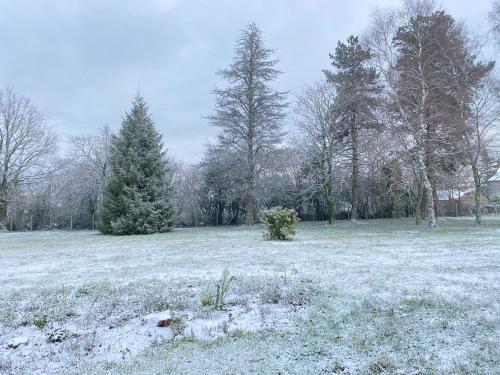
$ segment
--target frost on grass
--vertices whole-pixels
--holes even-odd
[[[212,341],[229,335],[260,330],[271,326],[285,329],[290,322],[290,314],[296,312],[295,306],[285,299],[281,305],[273,306],[264,317],[261,312],[265,307],[258,293],[252,293],[253,289],[247,286],[256,279],[248,280],[242,277],[234,277],[233,290],[227,290],[224,305],[205,306],[200,302],[204,286],[200,284],[170,287],[162,282],[152,282],[113,287],[110,283],[86,284],[76,288],[34,289],[19,291],[6,298],[0,312],[2,328],[1,341],[10,343],[0,348],[1,365],[13,373],[23,372],[44,374],[48,372],[80,368],[84,363],[96,365],[105,363],[109,366],[130,360],[146,349],[160,347],[169,341],[189,338],[202,341]],[[281,287],[285,293],[294,295],[295,282]],[[281,279],[269,278],[259,284],[284,284]],[[218,285],[218,280],[213,280],[214,287]]]
[[[482,228],[477,228],[470,220],[442,220],[440,230],[432,233],[415,227],[410,221],[370,221],[363,225],[339,223],[332,227],[321,224],[300,224],[294,242],[262,241],[260,228],[212,228],[177,230],[166,235],[118,238],[82,232],[60,233],[0,234],[0,294],[0,374],[96,373],[123,374],[169,373],[178,374],[279,374],[443,374],[498,373],[500,332],[500,245],[500,220],[487,220]],[[204,296],[215,291],[225,268],[234,276],[221,307],[203,302]]]

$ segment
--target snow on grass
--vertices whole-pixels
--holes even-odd
[[[500,373],[500,219],[488,218],[483,227],[476,227],[470,219],[442,219],[439,231],[429,231],[406,220],[369,221],[358,224],[340,222],[332,226],[306,223],[299,225],[295,241],[263,241],[261,227],[179,229],[167,234],[126,237],[103,236],[93,232],[0,233],[0,373],[15,374],[81,373],[138,374],[162,373],[183,374],[285,374],[351,373],[441,374]],[[201,305],[203,297],[212,291],[225,268],[235,277],[223,310]],[[172,318],[169,327],[158,327],[156,323],[167,313]],[[8,345],[21,341],[17,348]]]

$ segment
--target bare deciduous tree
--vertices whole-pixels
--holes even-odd
[[[304,154],[305,172],[314,180],[313,190],[308,192],[308,196],[317,192],[323,195],[327,207],[329,224],[333,224],[334,212],[334,203],[335,176],[334,171],[336,162],[346,151],[346,145],[343,141],[344,137],[344,131],[341,123],[342,111],[336,100],[335,88],[331,83],[321,82],[309,87],[297,101],[296,109],[297,119],[296,124],[300,135],[297,148]]]
[[[495,0],[492,5],[492,9],[489,15],[489,17],[491,25],[491,29],[497,45],[500,46],[500,0]]]
[[[9,192],[11,188],[42,178],[49,172],[51,163],[48,159],[56,150],[56,136],[45,126],[41,114],[28,98],[16,94],[12,88],[7,88],[0,91],[0,223],[6,219],[9,197]]]
[[[110,173],[109,162],[109,157],[112,133],[106,124],[95,134],[84,136],[76,136],[71,138],[70,141],[73,147],[74,155],[74,161],[81,171],[80,176],[81,178],[82,192],[92,197],[92,214],[95,215],[98,211],[102,202],[105,186]]]
[[[500,119],[500,84],[491,74],[488,66],[481,65],[470,68],[475,70],[480,76],[470,83],[471,87],[466,87],[467,93],[458,97],[456,104],[456,134],[461,148],[471,169],[474,181],[475,195],[475,220],[478,225],[482,223],[481,200],[483,182],[490,172],[489,156],[491,149],[494,145],[494,138]],[[460,77],[472,77],[474,72],[461,70],[457,72]]]
[[[202,214],[200,201],[202,180],[199,166],[192,166],[186,165],[180,162],[174,163],[174,171],[173,178],[176,191],[176,205],[178,212],[178,218],[181,225],[192,226],[197,227],[200,223]]]

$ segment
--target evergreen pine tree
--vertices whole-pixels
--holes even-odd
[[[369,50],[364,48],[358,41],[358,37],[350,36],[345,43],[339,42],[335,50],[335,54],[330,54],[332,65],[336,68],[336,72],[325,71],[328,81],[336,85],[338,105],[343,109],[345,130],[350,137],[352,168],[352,200],[351,219],[354,221],[358,219],[360,184],[359,161],[360,156],[359,143],[359,132],[364,128],[372,127],[376,121],[374,113],[377,103],[377,97],[381,90],[378,84],[378,76],[375,69],[369,66],[371,55]]]
[[[104,233],[117,234],[145,234],[157,232],[165,232],[171,230],[174,222],[174,193],[170,168],[163,146],[160,135],[157,131],[149,114],[147,105],[141,95],[136,95],[131,111],[125,115],[119,135],[113,137],[111,146],[110,161],[111,175],[105,193],[101,211],[99,230]]]

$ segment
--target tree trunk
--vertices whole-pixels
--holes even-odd
[[[482,224],[481,203],[481,181],[478,169],[476,166],[472,166],[475,188],[475,221],[477,225],[481,225]]]
[[[422,184],[418,181],[417,188],[417,193],[415,205],[415,213],[416,225],[420,225],[422,222],[422,207],[423,193],[423,189]]]
[[[432,186],[428,178],[427,169],[425,163],[424,151],[422,147],[417,146],[418,157],[420,180],[421,178],[424,196],[426,202],[427,208],[426,212],[428,220],[428,227],[431,229],[435,229],[437,226],[433,196],[432,191]]]
[[[7,211],[6,202],[3,197],[1,198],[0,199],[0,224],[5,224],[7,219]]]
[[[315,199],[314,208],[316,220],[323,220],[323,215],[322,217],[321,212],[320,208],[321,208],[319,201],[319,197],[317,196],[315,196],[314,201]]]
[[[351,123],[351,131],[352,153],[352,197],[351,220],[355,222],[358,218],[359,189],[359,166],[358,143],[358,131],[356,123],[356,117],[354,114]]]
[[[437,178],[436,175],[436,165],[435,156],[436,148],[435,141],[437,136],[436,133],[436,125],[434,121],[430,120],[427,125],[426,129],[425,144],[426,156],[425,161],[427,173],[427,177],[431,186],[431,195],[433,200],[434,208],[434,215],[437,216],[438,214]]]
[[[8,193],[7,184],[5,179],[0,187],[0,223],[6,224],[7,218],[7,211],[8,197]]]
[[[443,215],[445,215],[439,212],[439,208],[440,208],[438,195],[437,190],[437,184],[434,182],[432,185],[432,197],[434,204],[435,209],[435,213],[436,217]]]
[[[255,178],[254,167],[253,150],[251,155],[249,155],[249,165],[247,185],[246,199],[245,212],[245,225],[254,225],[255,207]]]
[[[333,199],[330,197],[329,196],[326,200],[328,217],[328,224],[333,224],[334,218],[334,208]]]
[[[253,225],[254,223],[255,202],[253,189],[249,189],[246,195],[246,205],[245,220],[245,224],[248,225]]]
[[[429,150],[429,138],[425,138],[428,133],[429,128],[426,124],[425,116],[426,117],[427,98],[429,94],[427,86],[424,81],[421,86],[421,106],[419,116],[419,121],[417,131],[414,137],[416,142],[418,170],[419,174],[419,179],[422,185],[424,194],[423,197],[427,206],[426,214],[428,219],[428,227],[434,230],[437,226],[431,181],[429,181],[426,156],[433,150]],[[419,70],[423,76],[423,67],[420,61],[419,63]],[[420,45],[420,52],[422,52],[422,48]]]
[[[325,189],[324,189],[326,205],[327,205],[328,224],[333,224],[334,218],[334,201],[333,196],[334,184],[333,167],[331,162],[332,158],[329,156],[326,163],[327,173],[327,179]]]
[[[222,201],[220,199],[217,205],[217,225],[224,225],[223,220],[224,206]]]
[[[255,209],[255,167],[254,132],[253,100],[253,96],[249,94],[249,117],[247,141],[247,177],[245,215],[245,225],[254,225]],[[248,86],[252,87],[252,81]]]

